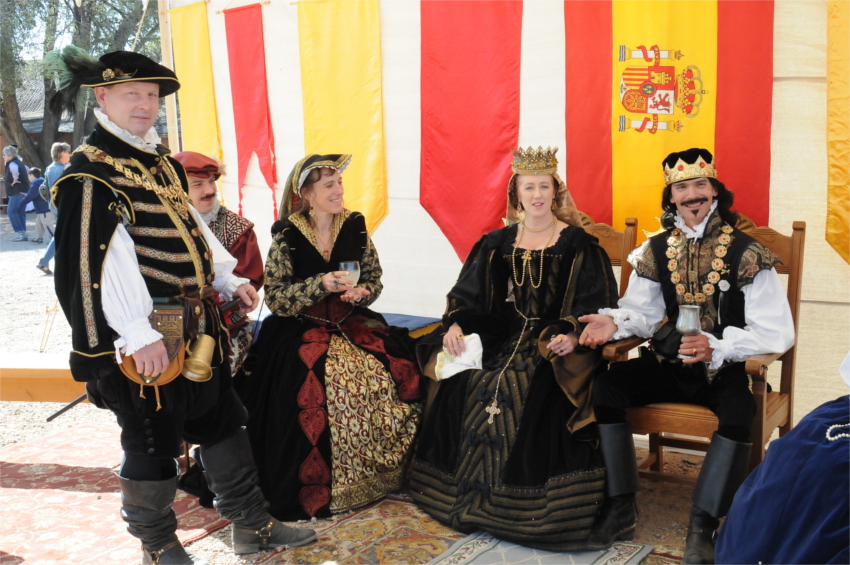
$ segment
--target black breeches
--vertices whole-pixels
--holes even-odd
[[[654,353],[643,349],[639,358],[623,362],[612,363],[608,371],[596,378],[594,384],[594,403],[598,422],[602,424],[626,422],[625,408],[656,403],[690,403],[707,407],[715,413],[719,420],[718,434],[734,441],[748,442],[756,407],[749,385],[744,363],[734,363],[723,368],[716,376],[713,383],[709,385],[702,372],[681,364],[658,361]]]

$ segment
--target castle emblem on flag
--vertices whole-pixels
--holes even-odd
[[[630,65],[623,71],[619,86],[619,95],[623,108],[631,114],[638,114],[643,116],[619,115],[619,131],[632,130],[654,134],[659,131],[679,132],[683,126],[679,119],[662,120],[663,117],[675,118],[678,114],[691,119],[698,116],[703,98],[707,92],[703,87],[700,69],[694,65],[687,65],[679,71],[674,63],[683,57],[680,51],[662,50],[655,44],[649,49],[642,45],[635,49],[630,49],[621,44],[619,56],[620,63],[638,59],[651,64],[647,66]]]

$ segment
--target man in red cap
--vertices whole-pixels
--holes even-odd
[[[258,245],[253,223],[223,206],[217,194],[216,182],[224,172],[224,166],[217,160],[193,151],[185,151],[172,156],[182,164],[187,174],[189,183],[188,188],[189,198],[196,210],[215,236],[236,260],[237,264],[233,271],[234,275],[247,279],[256,290],[260,290],[264,280],[263,259]],[[231,367],[231,374],[235,376],[242,365],[252,342],[251,325],[247,319],[235,320],[229,312],[225,317],[231,343],[230,363]],[[223,298],[217,297],[218,304],[224,304]]]

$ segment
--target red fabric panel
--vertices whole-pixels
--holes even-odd
[[[566,181],[578,209],[590,215],[595,222],[612,223],[612,91],[613,51],[611,2],[606,0],[578,1],[566,0],[564,4],[566,48]]]
[[[769,209],[773,66],[773,31],[774,1],[722,0],[718,2],[718,47],[717,112],[715,136],[715,154],[720,180],[735,193],[734,209],[747,215],[758,225],[768,225]]]
[[[506,214],[506,189],[510,176],[511,148],[518,144],[522,1],[466,1],[422,0],[421,5],[421,153],[420,202],[439,226],[462,261],[481,234],[502,226],[501,220]]]
[[[238,161],[239,215],[242,215],[242,189],[251,154],[256,152],[261,171],[271,191],[274,219],[278,219],[274,189],[277,180],[274,145],[274,137],[268,102],[262,14],[260,3],[224,11],[236,137]]]

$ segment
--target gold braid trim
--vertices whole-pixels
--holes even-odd
[[[184,242],[191,257],[196,273],[197,285],[200,286],[206,284],[201,256],[199,253],[192,235],[180,218],[175,217],[176,211],[166,204],[167,200],[161,194],[159,195],[160,201],[164,204],[165,211],[169,216]],[[200,225],[196,228],[200,237]],[[200,239],[206,243],[202,236]]]
[[[321,249],[312,226],[309,221],[300,213],[290,215],[289,220],[308,240],[321,255],[323,250]],[[352,212],[344,208],[342,213],[334,215],[332,226],[332,230],[331,253],[342,225],[348,218]]]
[[[82,303],[89,348],[93,349],[98,345],[99,341],[94,312],[89,252],[90,238],[90,231],[93,197],[93,184],[92,179],[87,177],[83,183],[83,196],[82,200],[80,248],[80,283]]]
[[[135,172],[125,165],[128,159],[119,159],[114,158],[95,146],[83,144],[74,153],[83,153],[90,161],[104,163],[111,167],[137,186],[142,186],[147,190],[152,191],[169,202],[183,219],[188,219],[188,208],[187,197],[179,182],[179,178],[171,165],[166,158],[162,157],[160,161],[162,168],[171,184],[161,186],[155,180],[152,173],[136,159],[129,159],[132,163],[132,167],[138,169],[141,175]]]

